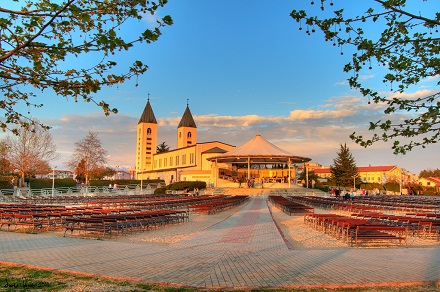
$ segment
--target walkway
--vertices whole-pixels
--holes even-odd
[[[48,233],[35,235],[6,232],[0,232],[0,262],[16,263],[68,271],[72,271],[152,282],[201,288],[230,288],[241,289],[255,287],[333,287],[400,283],[420,283],[440,280],[440,248],[411,248],[357,249],[353,248],[330,250],[305,250],[297,251],[289,249],[272,220],[266,201],[260,197],[254,197],[242,208],[227,219],[187,239],[166,247],[149,243],[130,243],[72,238],[66,238]]]

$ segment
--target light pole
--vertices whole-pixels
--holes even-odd
[[[358,176],[358,174],[355,174],[353,177],[353,189],[356,190],[356,186],[355,185],[356,179]]]
[[[308,178],[308,172],[307,163],[304,163],[306,172],[306,184],[307,188],[306,186],[307,189],[309,187]]]
[[[54,185],[55,175],[55,171],[56,165],[55,167],[54,165],[53,170],[52,177],[53,175],[52,180],[52,198],[54,195]]]
[[[144,173],[141,173],[141,179],[140,190],[140,194],[142,194],[143,184],[143,175],[142,174]]]

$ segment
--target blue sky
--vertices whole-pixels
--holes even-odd
[[[350,48],[343,48],[344,55],[340,55],[341,49],[325,42],[320,32],[309,37],[289,15],[293,9],[311,9],[310,1],[306,1],[218,0],[171,0],[159,13],[159,17],[170,14],[175,24],[163,29],[163,34],[156,43],[137,46],[130,52],[117,55],[116,61],[122,64],[130,64],[137,58],[150,66],[148,72],[139,78],[137,88],[134,79],[120,86],[105,89],[96,95],[96,100],[103,99],[119,110],[119,114],[105,117],[95,105],[59,98],[46,91],[41,97],[45,105],[42,109],[32,110],[32,115],[52,126],[52,133],[61,157],[54,163],[60,169],[70,157],[75,142],[84,137],[88,131],[97,132],[109,154],[109,166],[135,166],[136,126],[150,92],[150,100],[159,125],[159,143],[164,141],[175,149],[177,126],[189,99],[189,105],[198,126],[198,141],[203,142],[216,140],[239,146],[246,142],[259,132],[269,141],[293,154],[310,157],[314,161],[327,166],[331,164],[342,143],[347,143],[359,166],[374,165],[397,165],[415,173],[428,168],[440,168],[440,146],[416,150],[404,156],[394,156],[389,144],[381,143],[365,150],[349,139],[351,132],[365,133],[370,122],[383,118],[383,106],[374,104],[368,105],[367,100],[348,86],[346,80],[351,76],[341,70],[351,54]],[[381,82],[379,69],[364,73],[363,77],[376,89],[389,92],[390,88]],[[406,94],[425,94],[435,90],[438,79],[423,82]],[[344,1],[347,11],[358,12],[365,9],[370,1]],[[151,20],[146,17],[143,21],[131,24],[123,33],[130,34],[145,29]],[[434,5],[421,1],[416,1],[422,11]],[[86,64],[93,59],[89,57],[80,61]],[[319,2],[312,8],[319,12]],[[342,1],[334,1],[336,5]]]

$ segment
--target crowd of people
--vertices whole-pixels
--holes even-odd
[[[329,191],[329,194],[331,197],[342,198],[345,200],[352,200],[357,196],[382,195],[383,191],[376,188],[372,190],[361,189],[357,189],[353,188],[349,190],[345,188],[341,189],[338,187],[335,188],[331,187]]]

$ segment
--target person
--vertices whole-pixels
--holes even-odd
[[[335,192],[335,196],[338,200],[340,196],[340,189],[338,188],[336,188]]]
[[[112,188],[112,184],[110,183],[108,188],[109,188],[110,191]]]
[[[194,195],[197,196],[199,195],[199,192],[198,188],[194,188]]]

